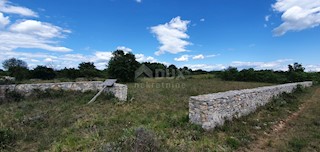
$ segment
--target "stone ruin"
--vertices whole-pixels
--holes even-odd
[[[79,91],[83,92],[90,91],[99,91],[104,88],[105,83],[101,81],[88,81],[86,82],[70,82],[52,83],[48,83],[28,84],[22,84],[4,85],[0,85],[0,97],[4,98],[4,97],[6,90],[9,91],[15,91],[22,94],[22,95],[27,96],[31,95],[34,90],[40,90],[44,91],[49,89],[56,90],[60,90]],[[104,92],[111,92],[115,97],[119,99],[119,101],[127,101],[127,93],[128,89],[127,85],[115,83],[104,89]]]
[[[251,89],[237,90],[218,93],[203,95],[196,96],[190,97],[189,102],[189,116],[190,122],[196,124],[200,125],[207,130],[223,125],[226,120],[231,120],[234,118],[238,118],[249,114],[255,111],[258,107],[263,106],[267,103],[273,98],[285,92],[290,94],[299,84],[303,87],[308,87],[312,86],[312,82],[301,82],[297,83],[292,83],[280,85],[262,87]]]

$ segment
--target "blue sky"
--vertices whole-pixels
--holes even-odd
[[[320,71],[319,54],[320,47],[319,43],[320,33],[319,27],[320,21],[320,0],[274,0],[270,1],[252,0],[241,1],[237,0],[147,0],[57,0],[53,1],[33,0],[0,0],[0,61],[13,57],[26,60],[31,69],[37,65],[45,65],[60,69],[66,67],[76,67],[81,62],[94,62],[99,69],[103,69],[111,57],[112,50],[120,49],[134,53],[138,61],[160,62],[167,64],[174,64],[180,67],[187,66],[193,69],[220,70],[230,66],[245,68],[286,70],[288,64],[295,62],[301,63],[310,71]]]

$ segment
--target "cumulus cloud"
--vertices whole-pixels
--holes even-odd
[[[138,3],[141,3],[143,1],[141,0],[134,0]]]
[[[139,62],[150,62],[153,63],[158,61],[153,57],[149,56],[147,56],[143,55],[145,54],[135,54],[136,60]]]
[[[34,17],[38,17],[38,14],[30,9],[25,7],[17,6],[12,5],[9,1],[5,0],[0,0],[0,12],[11,14],[17,14],[23,16]]]
[[[3,15],[4,14],[0,12],[0,28],[2,28],[9,24],[10,22],[9,17],[6,17]]]
[[[205,20],[205,18],[200,19],[201,22],[204,22]]]
[[[178,58],[174,58],[175,61],[181,62],[185,62],[189,60],[189,55],[182,55],[182,56]]]
[[[24,20],[26,21],[21,21],[14,24],[9,28],[10,30],[10,31],[19,33],[30,34],[37,36],[39,36],[45,38],[50,38],[63,37],[63,33],[71,33],[71,31],[62,29],[61,27],[55,26],[49,23],[46,23],[34,20]]]
[[[318,0],[277,0],[277,2],[273,5],[272,6],[275,11],[282,13],[282,16],[281,16],[283,23],[279,26],[273,30],[274,35],[277,36],[281,36],[288,32],[289,31],[298,31],[319,26],[320,22],[320,1]]]
[[[65,38],[66,34],[71,33],[71,31],[62,28],[49,23],[39,21],[35,20],[30,20],[23,18],[18,19],[15,23],[9,25],[10,23],[9,17],[6,17],[5,14],[17,14],[21,17],[36,17],[38,14],[29,9],[24,7],[18,6],[14,6],[8,1],[4,0],[0,0],[0,28],[2,28],[0,32],[0,51],[13,51],[20,48],[33,49],[40,49],[49,51],[60,52],[69,52],[73,50],[64,46],[59,46],[57,38]]]
[[[206,58],[201,54],[195,56],[191,59],[198,60]]]
[[[162,24],[152,27],[151,28],[151,32],[155,34],[158,40],[161,45],[158,51],[154,53],[158,55],[164,54],[166,52],[170,53],[175,54],[183,52],[186,52],[186,46],[191,45],[191,43],[185,40],[189,38],[189,36],[190,35],[186,34],[190,21],[185,20],[181,20],[181,16],[177,16],[179,17],[174,18],[168,23]]]
[[[50,51],[61,52],[68,52],[72,51],[71,49],[64,47],[58,46],[57,47],[56,42],[52,41],[49,39],[44,39],[34,35],[30,34],[19,33],[13,32],[0,32],[0,51],[11,51],[20,48],[36,48]]]
[[[130,48],[128,48],[124,46],[119,46],[118,45],[117,50],[121,50],[125,52],[125,53],[132,52],[132,49]]]

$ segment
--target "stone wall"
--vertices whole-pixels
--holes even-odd
[[[3,97],[6,90],[11,91],[16,91],[26,96],[30,95],[34,90],[43,90],[43,91],[48,89],[59,90],[82,91],[80,92],[93,91],[97,91],[102,89],[103,87],[103,82],[101,81],[90,81],[86,82],[71,82],[53,83],[49,83],[29,84],[7,85],[0,85],[0,97],[2,96]],[[126,101],[127,99],[127,86],[122,84],[119,84],[115,83],[113,87],[108,87],[104,90],[107,92],[111,92],[121,101]]]
[[[196,96],[190,97],[189,102],[189,116],[190,122],[196,124],[201,125],[204,129],[208,130],[224,124],[225,120],[230,120],[244,116],[255,111],[258,107],[263,106],[270,101],[274,97],[284,92],[291,93],[298,85],[302,85],[304,87],[308,87],[312,86],[312,82],[301,82],[299,83],[292,83],[280,85],[272,86],[262,87],[251,89],[237,90],[218,93],[203,95]]]

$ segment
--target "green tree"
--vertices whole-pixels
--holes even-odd
[[[292,65],[288,65],[288,78],[290,82],[299,82],[307,80],[307,75],[308,74],[304,73],[305,68],[301,65],[303,64],[295,63],[294,63],[292,67]]]
[[[67,69],[69,68],[65,68],[59,71],[58,72],[59,77],[62,78],[75,79],[79,77],[81,77],[80,70],[73,68],[71,68]]]
[[[288,68],[289,72],[304,72],[305,68],[301,65],[303,64],[300,64],[296,62],[296,63],[293,64],[293,67],[292,65],[288,65]]]
[[[113,52],[113,56],[110,60],[108,64],[108,72],[109,78],[115,78],[122,82],[134,82],[135,78],[135,71],[139,68],[140,64],[141,63],[137,62],[135,57],[131,52],[127,53],[123,53],[125,52],[121,50],[116,50],[118,51]]]
[[[14,58],[11,58],[6,60],[2,62],[4,70],[7,70],[9,75],[16,78],[16,80],[21,81],[19,80],[27,79],[29,76],[29,69],[26,67],[28,66],[26,62],[25,61]]]
[[[231,67],[231,66],[229,67],[223,71],[221,77],[222,75],[222,79],[227,80],[237,80],[239,70],[238,72],[238,69],[235,67]]]
[[[80,71],[81,76],[83,76],[87,78],[97,77],[101,76],[99,75],[99,71],[96,68],[93,62],[83,62],[81,63],[80,63],[78,67]]]
[[[23,67],[27,68],[27,63],[25,61],[14,58],[9,58],[11,59],[8,59],[4,61],[3,61],[2,65],[3,63],[3,67],[5,70],[9,70],[10,68],[17,67]]]
[[[41,65],[37,66],[33,71],[32,69],[31,74],[32,78],[40,79],[45,80],[50,80],[55,78],[56,77],[56,73],[55,73],[54,69],[46,67],[47,66],[39,66]]]

